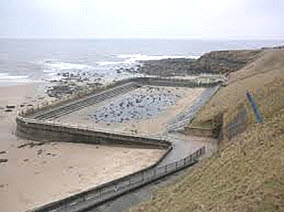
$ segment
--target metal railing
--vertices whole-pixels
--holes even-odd
[[[196,163],[200,156],[205,155],[205,147],[202,147],[195,152],[189,156],[185,158],[175,162],[162,166],[148,168],[130,175],[113,181],[97,187],[75,195],[69,197],[34,209],[29,211],[39,212],[50,211],[54,212],[63,211],[81,211],[90,208],[94,207],[107,201],[113,199],[133,190],[143,186],[159,179],[168,175],[176,172]]]
[[[191,122],[191,121],[195,116],[198,112],[202,105],[203,105],[210,100],[212,96],[216,94],[220,87],[220,85],[217,85],[217,86],[210,88],[204,91],[195,101],[192,105],[180,114],[177,117],[174,121],[167,126],[167,128],[169,131],[173,131],[183,127]]]

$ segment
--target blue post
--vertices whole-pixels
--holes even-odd
[[[249,101],[252,108],[256,117],[258,123],[262,123],[263,121],[261,114],[256,104],[255,100],[251,94],[250,95],[249,91],[247,91],[246,94],[248,101]]]

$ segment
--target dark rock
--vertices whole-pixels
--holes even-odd
[[[0,188],[3,188],[9,184],[4,185],[6,184],[2,184],[1,183]]]
[[[45,142],[32,142],[28,143],[25,143],[21,145],[18,146],[18,148],[22,148],[28,146],[31,148],[35,146],[40,146],[45,144]]]
[[[8,159],[0,159],[0,163],[4,163],[8,162]]]
[[[166,77],[171,76],[182,76],[198,74],[207,73],[218,73],[225,74],[236,71],[240,69],[250,62],[256,59],[260,54],[263,50],[240,50],[238,51],[215,51],[205,54],[196,60],[186,58],[168,59],[148,61],[142,61],[143,65],[141,67],[137,68],[139,72],[149,75],[164,76]]]
[[[15,105],[6,105],[6,108],[9,109],[14,109],[15,107]]]

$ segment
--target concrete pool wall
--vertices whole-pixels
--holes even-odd
[[[77,126],[72,126],[67,124],[52,122],[48,121],[48,118],[59,117],[83,108],[90,105],[99,103],[109,98],[115,97],[118,95],[126,93],[144,85],[152,85],[180,87],[213,87],[221,82],[211,82],[203,83],[195,79],[176,79],[144,77],[145,78],[138,78],[128,79],[116,82],[114,85],[107,87],[104,91],[95,92],[89,96],[80,99],[76,98],[67,102],[63,104],[51,106],[44,110],[44,108],[33,109],[27,113],[20,113],[16,120],[17,124],[16,135],[26,139],[46,141],[60,141],[71,142],[88,143],[110,145],[122,145],[138,147],[155,148],[168,148],[171,144],[168,142],[161,139],[128,135],[117,134],[89,128]]]

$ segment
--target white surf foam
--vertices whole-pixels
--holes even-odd
[[[198,56],[179,55],[152,55],[134,54],[121,54],[123,55],[118,55],[118,58],[124,58],[128,60],[129,61],[139,61],[154,60],[171,59],[185,58],[190,59],[197,59],[200,57]]]
[[[31,81],[33,80],[29,79],[29,76],[17,75],[9,75],[9,73],[0,73],[0,86],[16,85],[19,84],[28,83],[33,82]]]
[[[121,61],[108,61],[98,62],[96,63],[100,66],[117,66],[121,65],[122,66],[134,64],[139,62],[140,61],[156,60],[169,59],[176,59],[180,58],[193,59],[197,59],[201,56],[196,56],[178,55],[152,55],[134,54],[121,54],[116,56],[120,59],[125,59]]]
[[[7,73],[0,73],[0,80],[15,80],[26,79],[30,77],[28,76],[12,76]]]
[[[94,67],[88,65],[82,64],[71,63],[56,61],[46,60],[48,61],[43,62],[43,65],[48,68],[43,71],[46,72],[59,71],[70,70],[79,70],[90,69]]]

